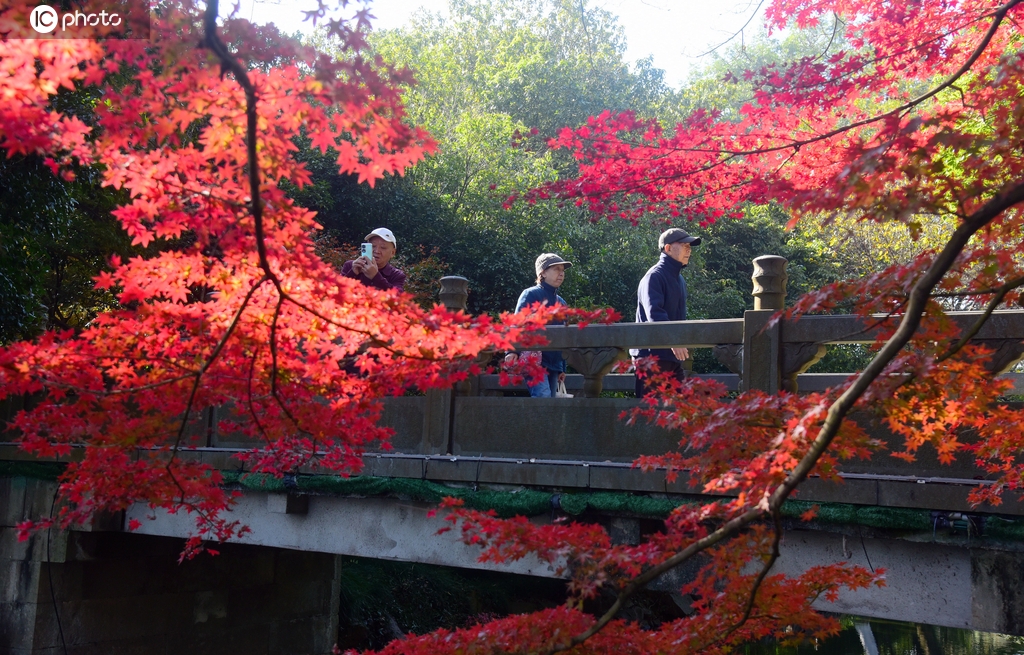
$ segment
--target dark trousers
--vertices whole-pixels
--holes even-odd
[[[681,382],[687,378],[689,371],[683,362],[661,359],[657,359],[657,366],[660,371],[669,373]],[[646,394],[644,382],[638,374],[635,383],[635,391],[637,399],[642,399]]]

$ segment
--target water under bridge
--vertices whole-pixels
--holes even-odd
[[[173,564],[176,549],[193,526],[190,517],[136,509],[69,532],[39,535],[18,544],[12,527],[22,520],[47,515],[54,496],[56,465],[32,461],[10,444],[0,444],[3,580],[0,650],[18,653],[48,652],[57,647],[57,631],[71,632],[81,652],[108,652],[115,644],[126,652],[149,652],[147,644],[195,644],[231,652],[242,647],[277,652],[327,652],[336,634],[340,556],[347,555],[471,568],[494,568],[477,561],[478,549],[461,544],[452,533],[436,535],[443,522],[427,514],[445,494],[460,497],[469,505],[544,522],[563,517],[602,523],[617,542],[634,543],[658,528],[659,520],[679,504],[711,502],[681,478],[669,484],[662,472],[643,473],[630,464],[638,455],[665,453],[678,445],[679,436],[647,423],[629,425],[618,418],[637,401],[602,392],[632,391],[633,375],[610,375],[609,370],[632,347],[710,348],[731,373],[714,376],[733,389],[810,391],[835,384],[847,375],[804,373],[833,344],[870,342],[876,329],[855,316],[808,316],[763,329],[784,295],[784,269],[778,260],[763,260],[755,275],[755,309],[736,319],[639,325],[623,324],[547,329],[548,348],[563,350],[577,374],[567,377],[572,400],[516,397],[492,375],[481,375],[449,390],[387,400],[383,421],[395,430],[391,451],[365,454],[363,475],[347,479],[300,470],[282,479],[248,474],[232,455],[253,445],[216,431],[216,416],[207,416],[207,446],[184,453],[222,469],[229,484],[245,492],[233,514],[253,530],[219,558],[201,563]],[[966,500],[972,488],[991,483],[969,460],[941,466],[931,452],[923,452],[913,464],[880,453],[871,460],[844,463],[842,484],[809,478],[786,507],[785,534],[777,570],[794,573],[812,565],[840,561],[888,570],[885,588],[842,594],[838,603],[821,603],[821,609],[857,615],[1024,635],[1024,502],[1010,496],[998,507],[971,507]],[[993,348],[992,374],[1011,376],[1019,394],[1024,385],[1010,370],[1024,355],[1024,312],[997,312],[975,337]],[[499,570],[549,578],[554,570],[529,558]],[[683,569],[652,583],[686,606],[676,589],[691,571]],[[893,436],[865,416],[857,418],[878,438],[893,443]],[[812,504],[821,506],[817,519],[805,523],[798,516]],[[128,535],[123,528],[132,517],[142,519],[142,528]],[[959,312],[953,319],[968,327],[978,315]],[[458,287],[446,289],[448,302],[458,302]]]

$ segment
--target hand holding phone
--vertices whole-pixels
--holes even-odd
[[[361,256],[373,261],[373,244],[365,242],[361,244]]]

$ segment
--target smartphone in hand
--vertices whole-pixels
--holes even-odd
[[[371,243],[365,242],[361,244],[361,256],[373,261],[373,247]]]

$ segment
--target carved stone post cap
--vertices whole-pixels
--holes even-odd
[[[764,255],[754,259],[752,279],[756,310],[764,309],[779,310],[784,309],[785,304],[786,286],[788,275],[786,269],[788,261],[783,257],[775,255]]]
[[[468,297],[468,279],[460,276],[445,276],[440,279],[441,289],[440,288],[439,298],[442,304],[449,310],[466,310]]]

